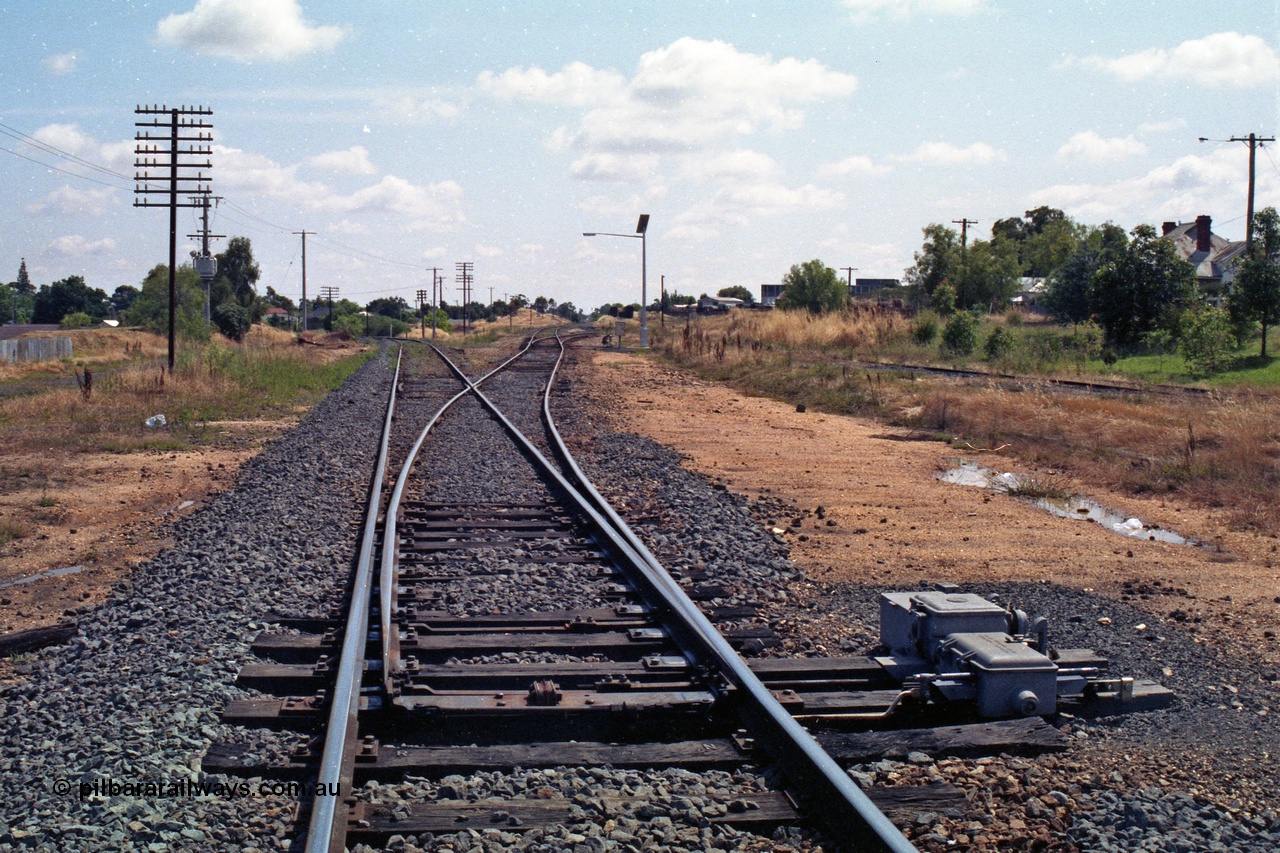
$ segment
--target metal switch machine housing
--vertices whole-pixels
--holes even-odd
[[[890,654],[880,661],[900,672],[926,678],[932,690],[950,700],[974,700],[979,716],[992,718],[1054,714],[1058,687],[1058,665],[1047,656],[1042,633],[1039,644],[1026,640],[1026,615],[1005,609],[977,595],[968,593],[930,591],[880,594],[881,641]]]

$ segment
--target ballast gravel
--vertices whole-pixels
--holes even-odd
[[[1273,799],[1280,742],[1273,716],[1280,711],[1280,676],[1245,656],[1210,647],[1196,636],[1195,626],[1172,620],[1160,624],[1128,603],[1049,583],[980,585],[965,589],[1049,618],[1051,642],[1063,648],[1093,648],[1111,661],[1113,673],[1153,679],[1173,689],[1180,697],[1170,710],[1088,720],[1064,715],[1053,719],[1072,739],[1069,753],[1032,759],[995,756],[988,759],[909,762],[889,760],[850,770],[864,784],[907,785],[944,780],[965,790],[969,807],[951,814],[925,814],[904,832],[922,849],[1110,851],[1280,851],[1280,813]],[[678,454],[643,437],[609,431],[606,415],[562,404],[555,412],[588,474],[669,569],[725,586],[726,597],[711,604],[754,604],[782,642],[764,654],[841,655],[871,653],[878,641],[878,594],[895,589],[881,586],[809,582],[789,559],[784,534],[821,520],[822,509],[789,506],[775,500],[752,501],[728,491],[723,485],[681,467]],[[1017,782],[992,786],[993,778]]]
[[[364,365],[301,423],[241,468],[236,486],[172,526],[173,546],[136,570],[105,604],[78,615],[79,634],[66,645],[43,650],[15,666],[19,678],[0,692],[0,770],[5,794],[0,803],[0,851],[224,851],[289,849],[294,800],[278,782],[206,776],[199,762],[212,742],[245,737],[242,732],[219,723],[219,709],[245,693],[233,686],[241,665],[252,658],[247,649],[273,611],[322,612],[339,597],[350,567],[380,431],[379,417],[369,417],[370,407],[383,407],[392,382],[387,360],[381,356]]]

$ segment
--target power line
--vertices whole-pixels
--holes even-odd
[[[127,175],[84,159],[33,137],[7,125],[0,123],[0,133],[25,143],[54,156],[61,158],[109,176],[117,178],[128,182],[131,178]]]

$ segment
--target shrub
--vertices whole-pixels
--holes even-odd
[[[63,317],[59,324],[60,329],[76,329],[85,328],[97,325],[97,321],[85,312],[74,312]]]
[[[955,311],[957,297],[955,287],[948,281],[942,281],[935,289],[930,297],[930,306],[939,314],[943,316],[951,315]]]
[[[1231,320],[1223,309],[1203,307],[1184,313],[1181,323],[1180,351],[1192,373],[1203,374],[1215,372],[1222,368],[1232,339]]]
[[[924,312],[918,317],[913,330],[914,341],[922,345],[931,345],[938,336],[939,324],[937,316],[930,312]]]
[[[989,335],[984,345],[984,354],[988,361],[996,361],[1011,351],[1016,343],[1012,334],[1002,327],[996,327]]]
[[[942,351],[944,355],[963,356],[971,355],[976,348],[978,333],[978,320],[973,314],[967,311],[960,311],[953,315],[947,322],[942,332]]]
[[[252,319],[247,309],[237,303],[229,301],[219,305],[213,310],[212,318],[219,331],[229,339],[237,342],[241,341],[252,325]]]

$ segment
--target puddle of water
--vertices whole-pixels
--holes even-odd
[[[54,577],[58,577],[82,572],[86,568],[83,564],[69,567],[52,569],[41,572],[34,575],[2,583],[0,583],[0,589],[4,589],[19,585]]]
[[[1033,505],[1061,518],[1084,520],[1094,522],[1115,533],[1132,538],[1184,545],[1197,543],[1171,531],[1143,524],[1140,519],[1115,512],[1087,498],[1076,496],[1064,498],[1042,498],[1030,500]],[[998,473],[971,462],[965,462],[937,476],[941,481],[959,485],[1008,492],[1022,484],[1022,480],[1013,473]]]

